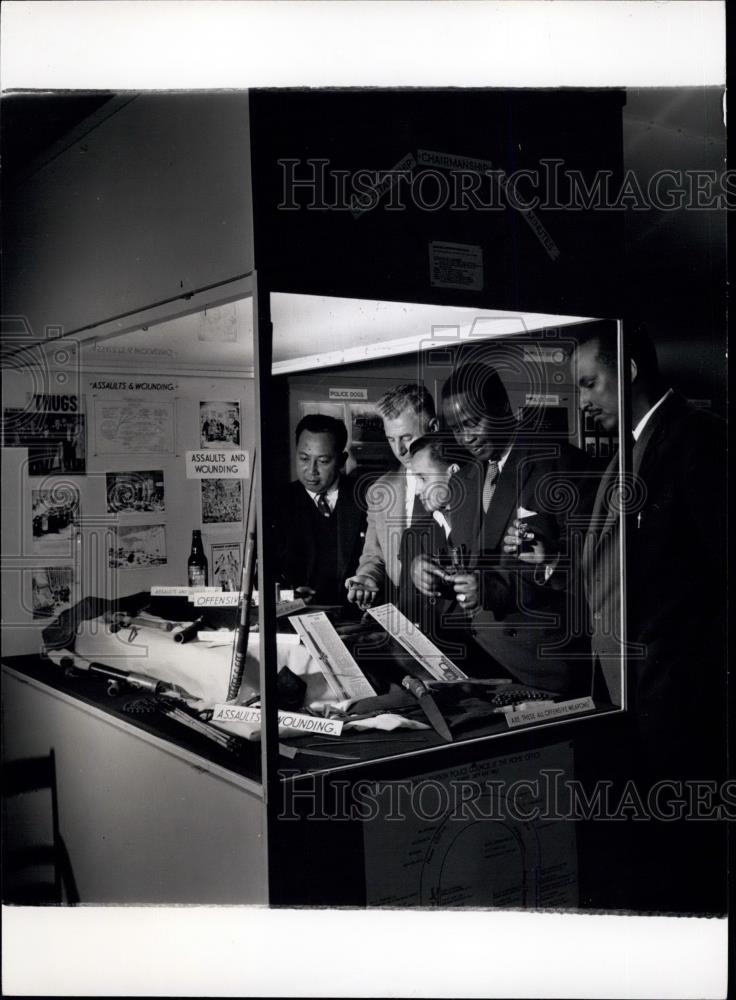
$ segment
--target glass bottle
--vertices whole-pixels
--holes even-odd
[[[208,561],[205,554],[201,536],[201,531],[195,529],[192,533],[192,542],[191,549],[187,564],[188,570],[188,585],[191,587],[202,587],[208,585]]]

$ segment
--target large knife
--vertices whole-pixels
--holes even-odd
[[[435,732],[448,742],[453,742],[453,737],[445,720],[429,690],[423,681],[407,674],[402,680],[402,687],[411,693],[416,699]]]

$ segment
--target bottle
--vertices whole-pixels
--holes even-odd
[[[201,535],[201,531],[195,529],[192,533],[192,544],[190,553],[187,564],[188,570],[188,585],[191,587],[200,587],[207,586],[208,582],[208,561],[205,555]]]

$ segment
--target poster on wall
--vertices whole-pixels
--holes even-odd
[[[378,471],[384,471],[395,464],[383,430],[383,422],[373,403],[367,402],[348,403],[350,415],[350,423],[349,427],[351,444],[350,453],[360,468]]]
[[[107,513],[157,513],[165,511],[164,475],[162,470],[154,471],[106,472]]]
[[[71,607],[74,582],[73,568],[69,566],[37,567],[31,570],[31,593],[32,615],[34,620],[55,618],[63,611]]]
[[[167,564],[165,530],[164,524],[139,524],[137,525],[119,525],[114,528],[115,542],[110,546],[108,564],[110,569],[130,569],[147,568]]]
[[[80,519],[80,494],[77,486],[65,481],[54,484],[51,488],[35,489],[31,491],[32,521],[32,552],[36,554],[57,555],[70,555]]]
[[[300,421],[305,415],[314,414],[326,415],[340,420],[347,425],[347,420],[345,404],[340,402],[330,402],[322,400],[301,400],[298,404],[298,417]]]
[[[142,454],[173,454],[175,449],[174,416],[175,404],[173,400],[126,399],[112,400],[93,397],[94,421],[94,439],[95,453],[99,455]]]
[[[241,443],[240,428],[240,402],[204,401],[200,403],[200,447],[205,448],[215,445],[239,447]]]
[[[202,524],[214,528],[225,525],[230,526],[243,523],[243,492],[241,480],[218,479],[203,479],[201,484]]]
[[[3,447],[27,447],[29,463],[28,475],[38,476],[50,473],[86,474],[86,436],[85,415],[77,412],[56,413],[40,410],[6,408],[3,413]]]
[[[241,563],[240,544],[232,542],[212,543],[211,550],[212,582],[214,586],[220,586],[223,591],[238,591],[240,584]]]

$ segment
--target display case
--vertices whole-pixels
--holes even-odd
[[[419,383],[438,401],[447,378],[462,360],[479,360],[498,369],[512,406],[519,440],[552,456],[585,447],[578,416],[579,390],[570,359],[583,332],[599,324],[617,332],[619,370],[624,370],[626,347],[617,290],[622,234],[619,222],[607,213],[546,211],[543,220],[527,205],[499,211],[453,200],[452,192],[475,178],[485,199],[511,169],[537,166],[540,142],[590,181],[596,169],[621,170],[620,94],[533,94],[489,92],[287,93],[254,91],[251,95],[259,400],[262,454],[273,456],[261,469],[263,514],[259,537],[265,625],[265,771],[269,816],[270,889],[273,904],[396,905],[590,905],[601,887],[584,884],[591,867],[577,860],[601,850],[595,834],[581,848],[570,825],[550,823],[552,850],[538,866],[531,860],[538,830],[510,823],[507,844],[486,826],[460,829],[445,796],[485,775],[530,782],[557,768],[566,778],[606,774],[626,709],[624,584],[620,573],[615,582],[620,600],[611,632],[618,652],[595,674],[588,653],[579,653],[576,698],[553,698],[526,682],[527,706],[515,717],[466,688],[467,702],[443,699],[437,678],[418,669],[417,642],[427,634],[412,618],[395,619],[390,601],[361,622],[345,621],[334,608],[316,609],[328,674],[346,651],[369,680],[377,701],[357,701],[358,709],[386,705],[428,727],[350,733],[349,718],[339,737],[280,739],[298,750],[294,758],[278,759],[274,671],[282,662],[272,593],[278,578],[279,531],[273,515],[295,468],[291,453],[274,456],[273,432],[292,445],[298,419],[310,412],[341,418],[348,428],[349,470],[370,484],[379,470],[365,462],[365,430],[377,416],[373,404],[390,384]],[[430,716],[400,694],[407,673],[426,680],[447,728],[427,722]],[[395,810],[391,791],[401,786],[441,797],[436,814]],[[588,519],[567,517],[569,566],[580,563]],[[584,645],[587,614],[582,590],[570,584],[569,611]],[[489,676],[466,647],[448,658],[470,677]],[[452,829],[471,847],[466,866],[440,845]],[[299,861],[305,847],[311,853],[327,851],[332,862],[307,877]],[[625,438],[608,473],[618,482],[630,466]],[[370,788],[389,796],[356,811],[355,794]],[[616,401],[623,428],[628,427],[626,379]],[[512,857],[513,874],[503,891],[498,858]],[[512,642],[518,637],[515,624],[498,620],[496,627]],[[556,650],[540,643],[539,667]],[[582,478],[596,492],[600,470]],[[443,663],[436,647],[423,659]],[[535,714],[534,698],[548,702]],[[477,787],[467,800],[479,804]]]
[[[6,442],[3,584],[8,613],[6,755],[31,757],[56,742],[63,823],[73,857],[96,845],[82,884],[84,901],[443,906],[466,905],[575,906],[599,897],[585,888],[573,826],[554,821],[545,830],[518,816],[505,828],[463,826],[467,864],[447,844],[446,808],[412,811],[393,854],[393,801],[353,808],[365,784],[454,791],[495,775],[510,784],[558,771],[570,779],[584,772],[593,746],[612,748],[626,707],[624,581],[617,578],[621,610],[612,628],[619,650],[598,677],[580,646],[565,657],[577,679],[564,696],[526,679],[513,699],[474,697],[472,681],[495,679],[477,652],[429,653],[424,665],[373,616],[341,620],[335,609],[295,606],[277,592],[279,539],[273,514],[293,473],[291,444],[298,419],[308,412],[341,413],[349,431],[350,467],[369,486],[390,460],[372,404],[397,381],[421,383],[437,401],[450,374],[462,360],[482,360],[499,370],[522,443],[550,461],[570,446],[584,452],[577,419],[578,390],[569,360],[582,332],[593,324],[616,325],[620,370],[627,351],[616,302],[620,223],[605,213],[548,211],[544,218],[517,208],[474,210],[511,171],[555,152],[586,178],[598,169],[621,170],[620,94],[486,92],[254,93],[249,96],[254,250],[236,269],[238,239],[230,239],[203,280],[170,284],[177,267],[166,265],[160,301],[145,288],[118,316],[108,294],[61,336],[47,321],[64,300],[54,296],[38,314],[43,336],[19,328],[7,371],[6,408],[47,414]],[[72,662],[37,660],[43,636],[71,605],[93,599],[72,621],[88,634],[79,656],[207,694],[207,705],[146,714],[143,695]],[[571,631],[562,637],[555,612],[538,615],[540,663],[557,662],[561,638],[585,642],[585,600],[573,582],[588,523],[554,477],[538,499],[566,523],[554,569]],[[298,642],[313,611],[337,655],[350,658],[396,729],[327,726],[335,671],[315,654],[315,639]],[[237,578],[251,512],[257,512],[258,614],[252,613],[245,673],[237,694],[228,691],[238,596],[222,590]],[[97,791],[84,798],[78,780],[80,715],[89,747],[115,794],[136,778],[126,768],[127,744],[148,776],[127,816],[101,800],[81,819]],[[200,528],[219,592],[182,611],[189,537]],[[390,171],[366,202],[321,188],[321,162],[332,184],[361,169]],[[427,689],[442,715],[445,735],[405,678],[437,681],[431,670],[448,659],[456,672],[454,690]],[[248,158],[239,147],[241,196],[228,199],[226,217],[242,237],[251,207]],[[184,625],[217,607],[201,635],[164,667],[174,637],[155,621]],[[154,253],[187,267],[177,235],[191,218],[178,204],[169,212],[166,244]],[[55,440],[39,439],[61,397],[77,399],[84,421],[64,420]],[[161,835],[163,878],[152,881],[142,859],[148,839]],[[292,674],[307,687],[286,706],[283,681]],[[625,476],[630,458],[624,434],[612,474]],[[464,191],[462,204],[428,203],[437,191]],[[72,569],[69,595],[59,583],[51,569]],[[65,430],[87,434],[84,448],[71,449]],[[408,200],[401,208],[391,182],[401,175]],[[75,176],[72,159],[61,157],[53,170]],[[429,837],[435,845],[417,866],[411,861]],[[141,122],[166,109],[144,101]],[[330,859],[306,875],[303,857]],[[24,724],[43,705],[48,725]],[[518,626],[501,622],[499,630],[513,644]],[[103,265],[109,284],[113,258],[106,241]],[[207,221],[221,218],[221,187]],[[618,409],[628,428],[624,379]],[[410,642],[428,638],[410,619]],[[217,473],[239,451],[238,470]],[[55,239],[63,243],[67,222],[61,213]],[[94,183],[119,183],[98,168]],[[100,634],[123,653],[101,651]],[[204,186],[235,179],[231,168]],[[157,802],[156,818],[145,823],[149,800]],[[51,525],[58,506],[73,517]],[[376,702],[354,715],[375,716]],[[30,293],[16,282],[20,304]],[[115,114],[134,114],[136,101]],[[295,711],[310,725],[294,726]]]

